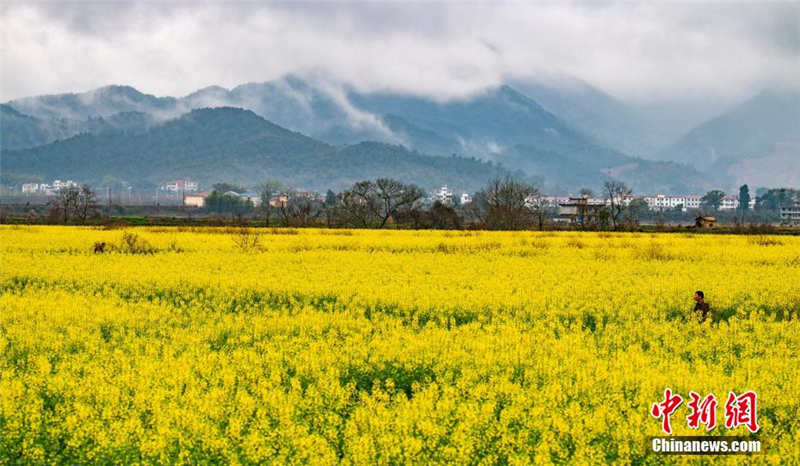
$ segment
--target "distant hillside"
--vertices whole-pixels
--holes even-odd
[[[513,83],[514,88],[524,94],[601,144],[630,155],[649,158],[670,140],[648,121],[648,115],[637,112],[615,98],[579,79],[560,78],[557,82],[527,81]]]
[[[112,85],[81,93],[60,94],[26,97],[10,101],[6,103],[21,113],[43,119],[73,119],[82,120],[93,118],[106,117],[117,113],[136,112],[170,116],[174,114],[178,99],[171,97],[165,97],[161,98],[142,93],[132,87]]]
[[[7,105],[0,105],[0,148],[7,149],[13,149],[31,147],[79,134],[83,126],[83,122],[79,120],[72,120],[60,119],[51,121],[38,119],[21,113]]]
[[[439,103],[420,98],[387,94],[351,95],[350,100],[358,107],[377,114],[390,110],[402,117],[405,123],[414,128],[424,128],[445,142],[457,141],[458,147],[444,146],[441,151],[451,150],[458,154],[480,155],[502,162],[505,166],[523,170],[532,175],[543,177],[548,184],[573,191],[582,186],[598,189],[605,180],[616,177],[626,180],[639,192],[668,191],[679,189],[697,190],[703,189],[705,181],[695,170],[671,163],[655,162],[629,156],[599,144],[526,96],[508,86],[503,86],[467,100]]]
[[[610,148],[508,86],[498,87],[467,99],[441,103],[427,98],[385,93],[362,94],[346,87],[310,83],[296,77],[290,76],[273,82],[245,84],[230,90],[218,87],[205,88],[182,98],[158,97],[143,94],[130,87],[111,86],[87,93],[22,99],[8,103],[16,109],[41,118],[80,116],[106,117],[124,111],[148,111],[159,117],[171,114],[178,115],[192,108],[230,106],[246,108],[279,125],[331,144],[353,144],[363,141],[374,141],[403,146],[423,153],[444,156],[456,155],[500,162],[511,170],[522,170],[533,177],[545,180],[542,188],[574,191],[586,185],[597,190],[604,180],[617,176],[629,182],[639,192],[672,190],[677,186],[689,186],[694,190],[703,189],[705,180],[693,169],[632,157]]]
[[[101,134],[84,134],[30,149],[2,151],[3,177],[19,173],[39,174],[46,179],[68,178],[97,184],[106,175],[131,181],[144,180],[155,183],[178,177],[191,177],[206,186],[218,181],[230,181],[246,185],[253,185],[268,179],[280,179],[292,186],[311,189],[341,188],[357,180],[380,176],[391,176],[429,188],[446,183],[457,189],[473,191],[503,170],[491,164],[467,158],[425,156],[401,147],[378,143],[364,143],[352,146],[332,146],[275,125],[249,111],[231,108],[195,110],[174,120],[150,128],[143,133],[117,132]]]
[[[749,183],[770,186],[797,184],[800,171],[800,93],[788,90],[765,90],[749,100],[698,126],[660,152],[659,157],[693,165],[699,169],[711,172],[717,179],[736,184]]]
[[[156,119],[150,114],[135,112],[117,113],[104,118],[91,118],[84,120],[61,118],[42,119],[22,114],[8,105],[0,105],[0,149],[16,149],[27,148],[65,139],[84,133],[99,134],[121,132],[142,133],[157,123]]]

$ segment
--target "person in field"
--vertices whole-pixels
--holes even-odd
[[[694,295],[694,301],[696,302],[694,310],[696,316],[698,320],[698,322],[702,323],[707,320],[708,317],[710,317],[710,307],[709,303],[704,300],[704,291],[696,291]]]

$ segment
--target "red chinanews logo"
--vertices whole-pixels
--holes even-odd
[[[738,396],[734,392],[730,392],[725,403],[725,428],[733,429],[743,425],[754,434],[759,428],[757,421],[757,394],[752,391],[747,391]],[[690,400],[687,404],[691,413],[686,417],[689,428],[698,429],[702,423],[707,431],[714,429],[717,424],[716,410],[718,403],[714,393],[702,397],[694,391],[689,391]],[[668,435],[672,435],[672,429],[670,417],[685,400],[678,394],[673,394],[672,389],[665,389],[663,402],[652,404],[650,412],[653,417],[662,420],[662,430]]]

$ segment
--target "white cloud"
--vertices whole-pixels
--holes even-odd
[[[156,95],[183,95],[209,85],[234,86],[241,83],[269,81],[288,73],[322,73],[366,91],[387,90],[451,99],[467,96],[509,79],[533,79],[564,74],[578,77],[624,100],[639,101],[682,99],[700,96],[739,100],[765,86],[800,82],[799,4],[685,3],[436,3],[316,4],[182,3],[44,4],[7,4],[0,7],[2,18],[2,101],[28,95],[82,91],[109,84],[127,84]]]

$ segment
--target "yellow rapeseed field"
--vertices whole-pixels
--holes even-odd
[[[690,391],[724,396],[753,389],[758,395],[758,437],[764,441],[764,455],[723,458],[730,463],[800,464],[800,237],[671,234],[302,230],[258,230],[258,246],[240,248],[229,229],[136,228],[127,231],[72,227],[1,227],[2,271],[0,461],[4,464],[516,464],[695,463],[709,460],[701,456],[658,456],[647,453],[647,436],[662,435],[660,422],[649,413],[668,387],[687,398]],[[714,313],[714,322],[698,323],[693,317],[693,291],[704,290]],[[685,404],[671,418],[676,435],[707,435],[687,427]],[[745,428],[727,430],[723,424],[707,434],[750,436]],[[139,254],[123,247],[125,233],[138,235]],[[93,254],[94,242],[107,242],[106,253]]]

